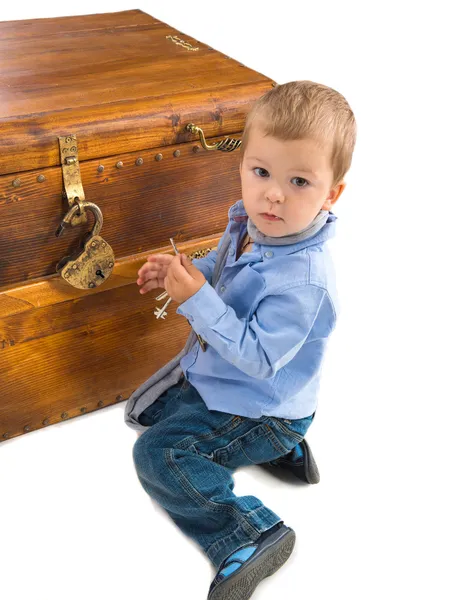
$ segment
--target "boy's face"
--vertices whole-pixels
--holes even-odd
[[[253,222],[262,233],[275,237],[280,237],[295,233],[307,227],[321,210],[331,210],[346,185],[342,182],[331,189],[333,175],[329,159],[330,148],[324,149],[313,139],[282,141],[264,134],[261,126],[254,122],[252,126],[248,142],[240,168],[243,201],[246,212]],[[276,219],[266,217],[267,213],[279,217]]]

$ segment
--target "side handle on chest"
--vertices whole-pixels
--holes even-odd
[[[186,126],[186,131],[195,134],[199,134],[202,147],[206,150],[220,150],[226,152],[231,152],[239,148],[242,142],[239,140],[232,138],[228,138],[228,137],[223,140],[212,145],[208,145],[206,140],[204,134],[203,130],[199,127],[191,123]]]

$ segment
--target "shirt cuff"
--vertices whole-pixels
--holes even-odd
[[[178,306],[176,312],[186,317],[190,322],[195,323],[195,330],[202,327],[211,327],[227,312],[227,306],[219,296],[214,288],[207,282],[206,282],[194,295]]]

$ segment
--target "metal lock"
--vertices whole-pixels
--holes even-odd
[[[58,263],[56,269],[67,283],[78,289],[86,289],[98,287],[109,277],[113,269],[115,260],[112,248],[99,234],[103,224],[103,217],[100,208],[93,203],[76,201],[73,207],[68,211],[56,232],[57,237],[62,236],[65,226],[69,224],[76,213],[80,213],[84,209],[91,210],[95,216],[95,223],[92,231],[85,237],[82,249],[71,256],[65,257]]]

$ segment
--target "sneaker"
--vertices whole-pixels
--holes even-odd
[[[298,479],[310,484],[317,484],[320,480],[320,476],[318,468],[309,445],[304,438],[290,453],[276,460],[269,463],[269,465],[286,469],[293,473]]]
[[[295,543],[295,534],[292,529],[280,523],[261,535],[257,541],[241,548],[229,556],[221,565],[210,587],[208,600],[248,600],[259,583],[265,578],[271,575],[285,563],[291,554]]]

